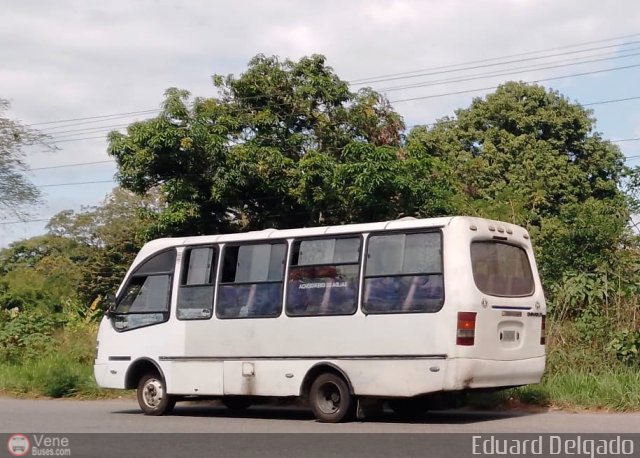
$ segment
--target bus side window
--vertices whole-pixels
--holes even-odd
[[[286,310],[289,316],[342,315],[353,314],[357,306],[359,270],[359,264],[361,245],[361,237],[346,237],[344,238],[312,239],[294,242],[292,259],[288,278]]]
[[[182,272],[178,296],[176,311],[177,318],[181,320],[207,319],[212,316],[214,288],[214,281],[217,252],[216,247],[194,247],[185,249],[183,256]]]
[[[284,267],[287,244],[281,243],[237,245],[225,247],[223,254],[222,275],[216,303],[216,315],[220,318],[270,317],[279,316],[281,310],[284,275]]]
[[[365,265],[365,273],[363,303],[363,312],[369,313],[437,312],[442,306],[444,301],[444,286],[442,272],[441,236],[440,232],[425,232],[423,233],[395,233],[378,235],[374,234],[369,237],[367,249],[367,259]]]

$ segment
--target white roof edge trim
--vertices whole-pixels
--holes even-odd
[[[421,228],[449,226],[455,221],[463,219],[493,221],[485,218],[471,217],[457,215],[431,218],[424,218],[402,219],[379,222],[365,223],[358,223],[328,226],[315,226],[302,228],[284,229],[279,230],[271,228],[259,231],[255,231],[233,234],[217,234],[198,236],[154,239],[148,242],[140,250],[139,254],[155,252],[167,248],[192,245],[222,243],[233,243],[265,239],[288,239],[300,237],[326,235],[337,235],[351,232],[348,228],[353,227],[353,232],[368,232],[391,229],[400,230],[413,227],[417,229]],[[341,229],[333,232],[337,228]],[[238,236],[236,241],[234,236]]]

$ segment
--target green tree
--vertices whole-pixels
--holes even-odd
[[[541,86],[512,82],[500,86],[495,93],[474,100],[469,108],[457,110],[455,118],[442,119],[429,129],[423,127],[415,128],[408,137],[408,147],[420,150],[426,155],[439,157],[448,163],[457,176],[458,190],[464,212],[516,223],[528,227],[534,238],[544,278],[552,283],[558,282],[566,271],[594,270],[598,265],[612,260],[626,230],[629,219],[629,199],[621,190],[622,181],[627,171],[620,150],[594,130],[595,121],[590,111],[560,95]]]
[[[44,313],[76,314],[86,316],[88,308],[96,297],[115,292],[132,261],[145,241],[145,229],[151,218],[163,205],[157,193],[152,192],[142,197],[116,187],[100,206],[82,208],[81,212],[63,211],[54,216],[47,225],[48,234],[16,242],[9,247],[0,251],[0,309],[17,309],[21,311],[38,311]],[[62,316],[63,321],[74,317]]]
[[[158,193],[154,190],[140,196],[116,187],[100,206],[86,207],[77,213],[70,210],[60,212],[51,219],[47,226],[50,235],[64,239],[84,247],[86,255],[81,264],[80,277],[76,283],[79,298],[88,304],[98,296],[104,296],[109,293],[114,293],[134,258],[146,240],[148,226],[153,223],[154,218],[164,205]]]
[[[9,106],[8,100],[0,99],[0,212],[17,214],[27,205],[36,203],[40,195],[39,190],[23,175],[28,169],[24,161],[25,147],[39,145],[51,148],[46,142],[47,137],[28,127],[18,122],[5,117],[5,113]]]
[[[126,134],[111,133],[108,152],[117,159],[120,185],[138,194],[158,186],[167,203],[153,227],[155,235],[201,234],[275,227],[279,228],[383,219],[410,214],[427,216],[448,212],[451,183],[443,162],[402,150],[404,123],[385,98],[368,88],[352,93],[346,83],[338,78],[322,56],[315,55],[296,62],[258,55],[249,64],[247,71],[238,77],[214,75],[213,81],[219,93],[219,97],[190,99],[188,92],[175,89],[167,90],[162,113],[156,118],[130,125]]]
[[[86,248],[72,240],[50,235],[43,235],[16,242],[0,252],[0,308],[26,310],[38,309],[48,312],[57,312],[61,310],[61,305],[65,300],[77,298],[77,286],[82,277],[82,267],[88,256]]]

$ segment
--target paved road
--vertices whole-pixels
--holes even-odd
[[[171,432],[182,433],[321,433],[499,433],[640,433],[640,414],[576,413],[556,411],[537,413],[520,411],[486,412],[457,410],[430,412],[420,420],[407,422],[388,414],[376,419],[342,424],[325,424],[316,422],[309,410],[295,407],[253,407],[241,415],[232,415],[224,408],[211,403],[178,404],[171,416],[151,417],[142,415],[134,399],[89,401],[69,400],[23,400],[0,398],[0,433],[22,432],[77,433],[133,433]]]
[[[556,456],[564,454],[550,452],[551,438],[563,433],[571,440],[581,437],[591,438],[590,433],[640,433],[640,414],[572,413],[555,411],[535,413],[522,411],[488,412],[458,410],[432,412],[415,421],[402,421],[389,414],[374,419],[343,424],[324,424],[316,422],[308,410],[296,407],[255,406],[242,415],[232,415],[224,408],[212,403],[178,404],[172,416],[150,417],[141,414],[135,401],[130,399],[93,401],[63,400],[20,400],[0,398],[0,443],[9,444],[9,433],[23,433],[31,443],[33,455],[45,453],[33,448],[46,437],[58,440],[62,437],[70,441],[69,451],[71,456],[92,457],[172,458],[184,456],[247,457],[255,458],[276,457],[371,457],[392,458],[397,456],[458,458],[474,456],[474,435],[480,435],[481,441],[487,441],[497,433],[530,433],[525,438],[545,440],[542,453],[534,456]],[[640,434],[622,437],[633,441],[633,454],[640,453]],[[8,456],[4,445],[0,444],[0,457]],[[268,434],[214,434],[210,433],[272,433]],[[516,437],[522,439],[522,435],[498,435],[494,437]],[[414,433],[410,434],[371,434],[367,433]],[[423,433],[460,433],[456,434],[427,434]],[[51,455],[56,454],[57,449],[50,449]]]

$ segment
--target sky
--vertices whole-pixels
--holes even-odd
[[[106,2],[71,0],[0,0],[0,98],[9,100],[12,108],[4,115],[40,130],[55,140],[57,151],[28,150],[26,161],[33,170],[27,175],[43,192],[43,202],[26,219],[37,221],[15,223],[15,216],[0,214],[0,246],[44,232],[46,221],[59,211],[100,204],[114,186],[115,165],[106,154],[106,132],[154,115],[168,87],[188,89],[194,96],[215,96],[211,75],[241,74],[256,53],[294,59],[319,52],[342,79],[351,81],[402,73],[401,78],[368,84],[386,95],[408,125],[430,123],[491,92],[490,88],[510,80],[535,81],[593,109],[598,131],[607,139],[616,140],[631,165],[640,165],[640,141],[630,140],[640,137],[640,4],[637,0],[465,0],[325,0],[216,1],[194,0],[110,0]],[[629,100],[591,105],[600,101]],[[399,90],[397,86],[421,85]]]

